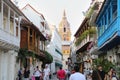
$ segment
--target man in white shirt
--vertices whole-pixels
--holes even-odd
[[[69,79],[70,80],[86,80],[85,76],[79,72],[79,67],[77,66],[74,67],[75,73],[73,75],[72,73]]]
[[[45,65],[44,74],[44,80],[49,80],[50,70],[48,67],[48,64]]]

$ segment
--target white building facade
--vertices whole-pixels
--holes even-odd
[[[51,72],[52,73],[56,72],[59,68],[61,65],[62,67],[62,41],[57,29],[54,25],[50,25],[51,33],[51,39],[50,43],[47,47],[47,52],[48,50],[49,54],[50,52],[53,57],[53,63],[50,64]]]
[[[47,37],[50,31],[49,32],[49,27],[47,22],[44,17],[43,14],[40,13],[36,10],[29,4],[28,4],[24,7],[23,7],[22,11],[31,22],[37,27],[38,27],[38,28],[42,34],[46,37]]]
[[[16,57],[18,54],[17,50],[18,52],[20,45],[20,26],[21,16],[23,15],[19,9],[9,0],[0,0],[0,80],[14,80],[16,79],[15,74],[16,76]]]

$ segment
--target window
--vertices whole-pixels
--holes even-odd
[[[113,21],[117,16],[117,0],[114,0],[112,3],[112,12],[113,16],[112,14]]]
[[[18,26],[16,26],[16,35],[18,38]]]
[[[16,35],[18,38],[18,31],[19,33],[18,26],[18,21],[19,23],[18,19],[18,15],[15,15],[15,19],[16,31]]]
[[[66,53],[65,49],[63,52],[64,53]]]
[[[99,24],[97,28],[98,30],[98,36],[100,36],[100,26]]]
[[[10,33],[13,34],[14,32],[14,28],[13,19],[10,19]]]
[[[66,28],[64,26],[64,32],[66,32]]]
[[[110,7],[108,10],[108,24],[110,24]]]
[[[12,10],[10,10],[10,33],[13,34],[14,34],[14,14]]]
[[[0,13],[1,11],[1,0],[0,1]]]
[[[32,29],[30,29],[30,42],[32,45]]]
[[[8,20],[7,22],[8,18],[8,6],[4,4],[3,7],[4,7],[3,12],[3,29],[6,30],[7,30],[7,26]]]
[[[7,23],[7,17],[5,15],[3,18],[3,25],[4,31],[6,29]]]
[[[107,15],[105,14],[104,16],[105,22],[104,26],[105,24],[105,29],[107,29]]]
[[[69,50],[67,50],[67,53],[69,53]]]

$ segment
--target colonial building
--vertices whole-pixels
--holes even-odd
[[[41,65],[42,67],[41,63],[43,63],[43,59],[47,58],[46,57],[45,53],[44,55],[45,47],[45,43],[46,39],[35,25],[28,20],[23,18],[21,22],[21,35],[20,46],[20,50],[18,56],[18,57],[20,60],[20,68],[26,67],[30,69],[31,75],[29,76],[32,76],[34,69],[34,67],[39,66],[41,70]]]
[[[94,21],[95,21],[95,19],[100,8],[101,3],[102,2],[98,0],[94,0],[91,4],[91,5],[86,13],[86,14],[85,18],[77,31],[74,36],[75,36],[76,40],[75,45],[76,43],[76,50],[77,58],[76,56],[77,62],[77,64],[80,65],[81,71],[82,73],[83,71],[83,69],[87,69],[88,70],[90,68],[92,68],[92,60],[93,58],[97,58],[96,55],[92,54],[97,52],[95,47],[96,47],[97,36],[96,32],[97,32]]]
[[[49,34],[50,36],[50,30],[46,20],[45,19],[43,15],[43,14],[40,13],[36,10],[29,4],[28,4],[24,7],[23,7],[22,11],[26,16],[29,20],[31,22],[29,23],[25,22],[28,24],[23,25],[25,24],[23,23],[21,31],[22,36],[21,41],[21,48],[23,47],[28,49],[30,51],[35,52],[35,55],[36,53],[39,57],[40,55],[39,60],[41,61],[36,60],[36,62],[34,62],[34,66],[33,67],[37,66],[41,67],[39,68],[42,69],[41,66],[44,67],[45,64],[50,62],[45,59],[50,59],[48,58],[50,57],[44,54],[47,53],[45,49],[46,48],[46,44],[48,44],[50,40],[48,39],[50,39]],[[22,21],[24,22],[26,21]],[[46,58],[44,57],[46,56]],[[45,61],[42,61],[43,60]]]
[[[96,31],[95,27],[90,26],[88,22],[89,22],[89,19],[87,18],[85,18],[79,28],[75,34],[76,42],[75,41],[76,47],[77,61],[77,62],[80,66],[81,70],[82,73],[83,71],[83,69],[86,68],[87,69],[91,67],[90,64],[89,59],[90,61],[89,57],[90,58],[89,50],[94,43],[94,42],[96,39]]]
[[[70,24],[69,23],[67,20],[66,14],[64,10],[63,15],[61,22],[60,22],[58,30],[60,35],[62,39],[62,46],[63,60],[63,68],[66,69],[67,69],[67,65],[65,64],[67,64],[67,60],[69,56],[70,52],[70,48],[71,36]]]
[[[56,71],[59,70],[59,67],[62,66],[62,56],[63,58],[62,51],[62,40],[55,25],[50,25],[51,33],[51,39],[50,43],[47,47],[47,52],[48,50],[49,54],[50,52],[53,57],[53,61],[51,65],[50,64],[51,72],[52,73],[58,72]]]
[[[120,0],[105,0],[99,12],[95,22],[96,22],[98,31],[98,44],[97,42],[98,48],[99,50],[104,52],[104,53],[100,55],[105,55],[105,58],[117,65],[117,66],[120,65],[120,53],[119,55],[120,51],[120,33],[119,35],[120,31],[120,17],[119,19],[120,15]]]
[[[16,70],[15,71],[16,63],[16,56],[18,55],[18,51],[20,47],[20,27],[21,17],[23,17],[23,15],[21,11],[9,0],[0,0],[0,80],[13,80],[17,79],[15,77],[16,72],[15,74]]]

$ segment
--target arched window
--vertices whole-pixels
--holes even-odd
[[[64,32],[66,32],[66,28],[64,26]]]

